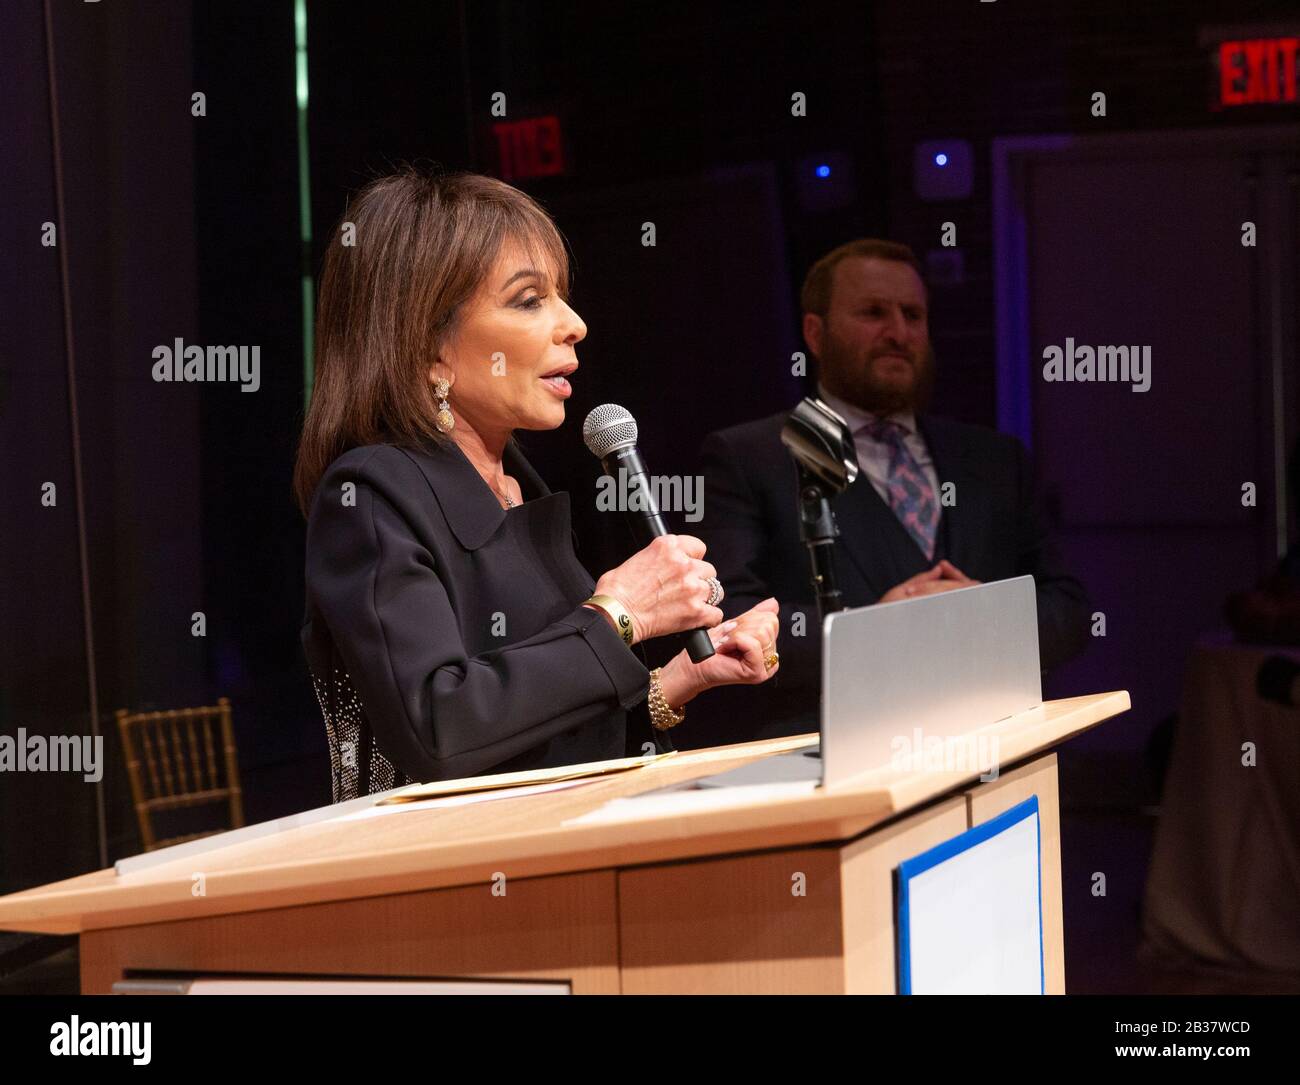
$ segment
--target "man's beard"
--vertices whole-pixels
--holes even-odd
[[[867,412],[884,415],[906,410],[921,412],[929,405],[934,383],[934,358],[932,349],[928,346],[921,354],[909,349],[901,352],[887,349],[875,350],[864,365],[833,338],[827,337],[819,363],[821,381],[828,391]],[[904,353],[913,362],[914,378],[906,389],[874,377],[875,359],[883,354]]]

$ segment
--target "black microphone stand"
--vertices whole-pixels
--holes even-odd
[[[812,581],[821,619],[844,608],[842,597],[837,585],[834,562],[834,544],[840,533],[830,504],[828,488],[819,477],[796,460],[799,484],[800,528],[801,539],[808,550],[812,569]]]

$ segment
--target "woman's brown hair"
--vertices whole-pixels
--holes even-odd
[[[328,465],[350,448],[373,443],[412,445],[446,440],[433,423],[437,405],[428,378],[430,365],[454,330],[461,306],[473,296],[494,265],[504,243],[514,241],[557,270],[556,290],[568,297],[569,267],[565,243],[548,214],[528,195],[495,178],[467,173],[440,173],[406,165],[396,173],[370,181],[349,203],[330,240],[322,266],[315,333],[315,378],[294,468],[293,489],[299,508],[308,516],[315,490]]]

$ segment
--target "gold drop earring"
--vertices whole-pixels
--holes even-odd
[[[455,420],[450,409],[447,397],[450,387],[449,381],[440,378],[434,381],[435,396],[439,401],[436,416],[436,425],[438,430],[444,434],[454,429]]]

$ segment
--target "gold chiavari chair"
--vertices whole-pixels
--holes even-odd
[[[115,712],[126,758],[132,792],[145,852],[243,826],[242,800],[229,700],[222,696],[214,706],[136,713],[121,709]],[[229,825],[157,840],[153,822],[154,814],[217,803],[229,804]],[[213,735],[219,728],[219,739]]]

